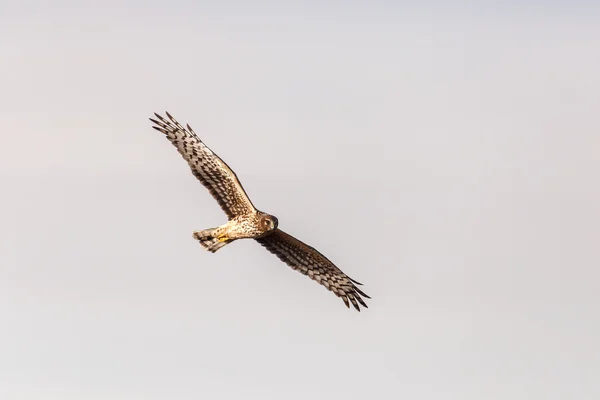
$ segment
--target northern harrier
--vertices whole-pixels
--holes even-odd
[[[167,112],[167,119],[155,113],[158,120],[150,119],[154,124],[153,128],[165,134],[169,140],[188,163],[193,173],[217,201],[229,219],[227,223],[218,227],[194,232],[193,237],[210,252],[215,252],[227,244],[239,239],[250,238],[254,239],[288,265],[321,284],[343,300],[348,308],[350,303],[360,312],[359,303],[366,308],[367,306],[361,297],[371,298],[357,287],[360,283],[350,278],[318,251],[279,229],[277,218],[256,209],[250,200],[233,170],[203,143],[188,124],[186,129],[181,125]]]

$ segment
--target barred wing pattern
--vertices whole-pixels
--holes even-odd
[[[360,283],[350,278],[318,251],[279,229],[277,229],[271,234],[256,240],[268,250],[276,255],[282,261],[288,265],[293,269],[303,273],[327,288],[343,300],[348,308],[350,301],[355,309],[360,311],[359,302],[363,307],[368,308],[361,296],[370,298],[357,287]]]
[[[244,215],[256,212],[256,210],[235,174],[228,165],[203,143],[188,124],[186,129],[181,125],[167,112],[167,119],[155,113],[158,120],[149,118],[155,124],[153,128],[165,134],[169,140],[188,163],[194,175],[209,191],[219,204],[229,219],[239,215]]]

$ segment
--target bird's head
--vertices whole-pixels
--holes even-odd
[[[278,228],[278,219],[274,216],[267,214],[262,214],[260,220],[260,224],[262,228],[268,231],[272,231]]]

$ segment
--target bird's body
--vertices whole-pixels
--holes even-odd
[[[361,284],[351,279],[318,251],[279,229],[277,218],[255,208],[232,169],[200,140],[188,124],[185,129],[167,112],[168,119],[156,114],[157,120],[151,118],[155,129],[165,134],[188,163],[193,173],[215,198],[228,217],[228,222],[218,227],[194,232],[193,236],[205,248],[213,253],[227,244],[240,239],[254,239],[288,265],[321,284],[341,298],[348,307],[350,303],[360,312],[359,302],[362,306],[367,307],[361,296],[370,298],[356,286]]]
[[[193,232],[193,237],[197,239],[205,248],[213,253],[225,245],[239,239],[258,239],[268,234],[273,230],[277,228],[277,219],[273,216],[257,211],[250,214],[239,215],[232,218],[225,224],[220,227]]]

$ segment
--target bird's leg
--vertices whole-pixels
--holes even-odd
[[[229,236],[230,228],[229,224],[231,223],[229,221],[227,224],[221,226],[221,227],[217,228],[217,230],[213,235],[219,242],[224,243],[231,241],[231,239]]]

